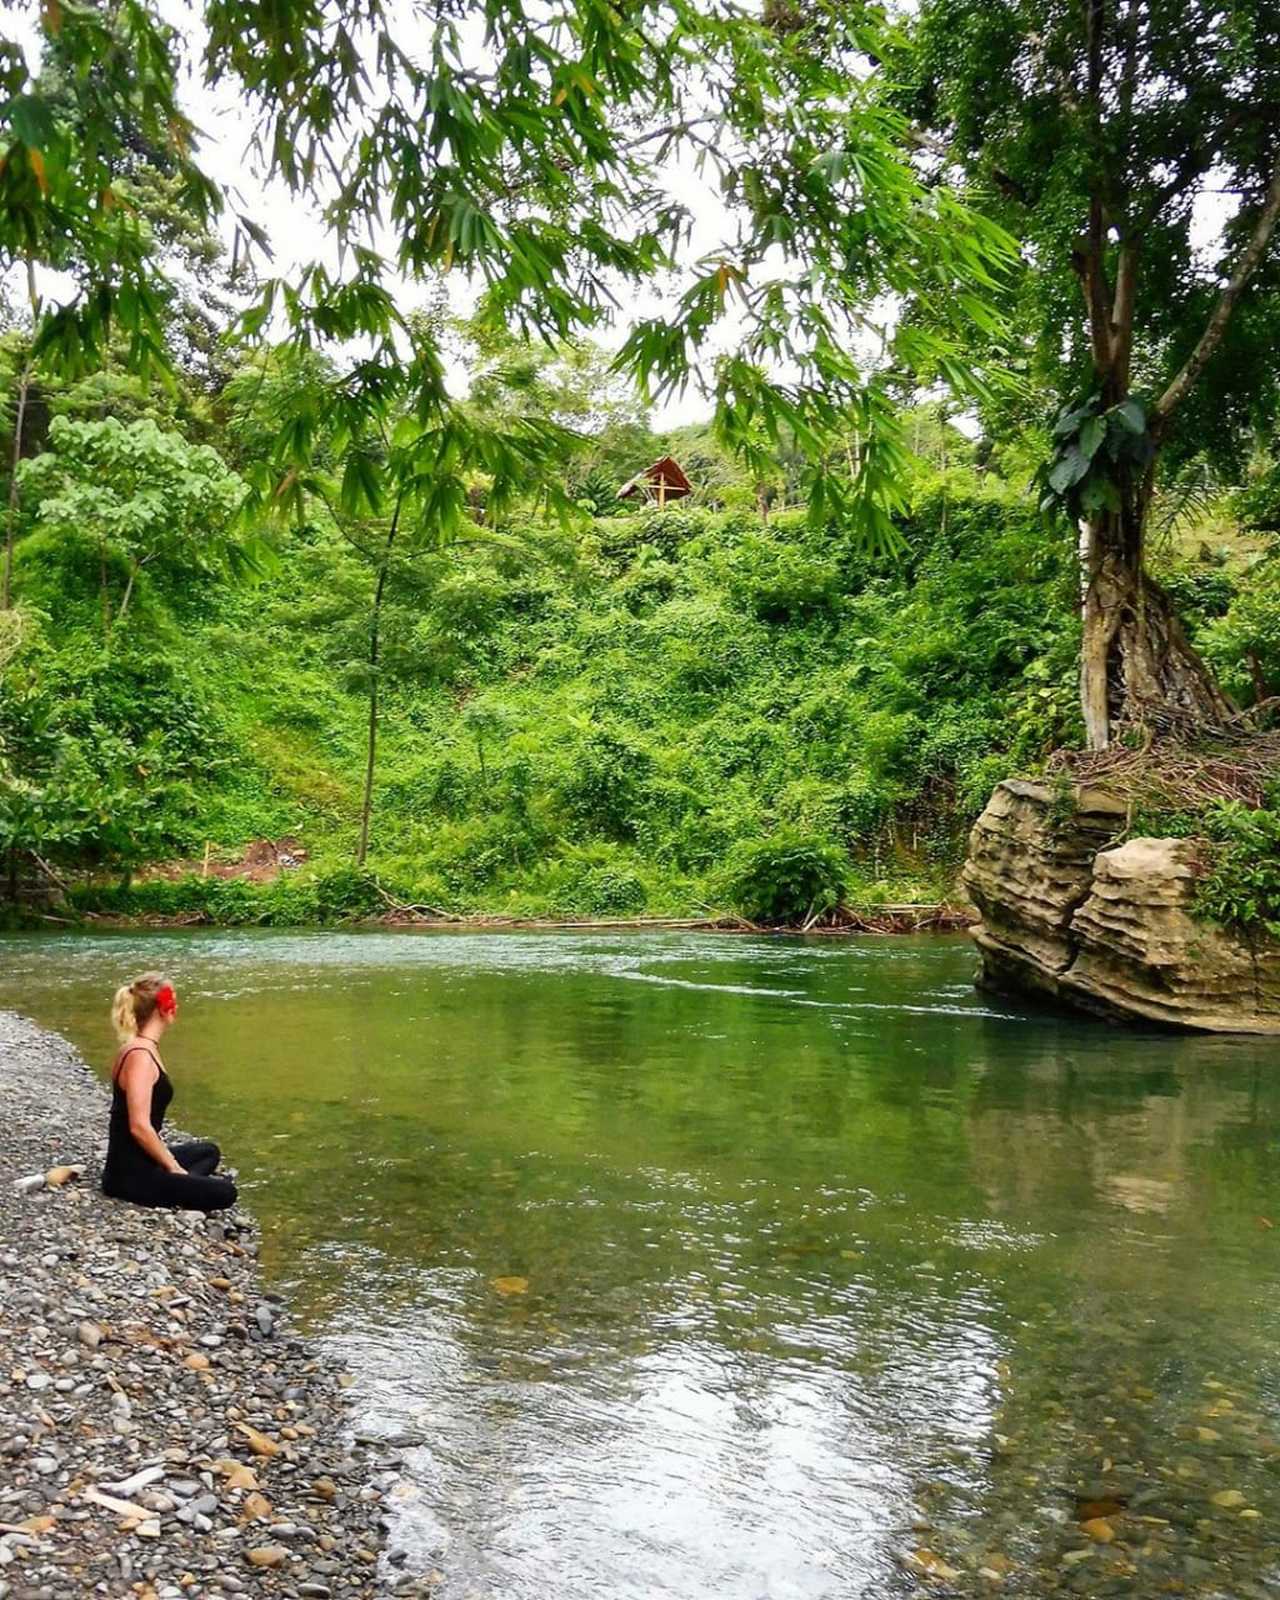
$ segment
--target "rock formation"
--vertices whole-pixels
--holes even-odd
[[[963,881],[981,919],[972,931],[982,958],[981,982],[996,990],[1034,993],[1116,1020],[1145,1021],[1181,1028],[1280,1035],[1280,946],[1252,942],[1193,917],[1190,908],[1205,846],[1194,839],[1137,838],[1113,845],[1125,824],[1125,805],[1102,790],[1080,786],[1062,795],[1042,784],[1010,780],[1000,783],[972,832]]]

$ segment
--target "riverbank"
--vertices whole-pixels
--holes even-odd
[[[973,911],[961,902],[851,905],[801,923],[763,924],[726,912],[697,917],[542,918],[480,913],[455,914],[414,905],[393,903],[376,915],[278,917],[269,913],[221,914],[203,908],[177,911],[103,912],[72,907],[49,912],[28,907],[13,925],[21,931],[53,927],[90,930],[209,928],[250,926],[310,930],[318,928],[409,929],[463,933],[522,932],[701,932],[735,934],[835,936],[963,931],[973,921]]]
[[[398,1458],[354,1441],[348,1419],[351,1380],[289,1328],[287,1309],[261,1285],[254,1222],[240,1209],[214,1217],[137,1208],[105,1198],[97,1183],[106,1125],[106,1092],[66,1041],[11,1013],[0,1013],[5,1112],[0,1139],[0,1600],[76,1600],[88,1593],[171,1600],[246,1594],[305,1600],[371,1600],[374,1596],[428,1594],[437,1576],[401,1573],[385,1547],[385,1502],[397,1479]]]
[[[786,836],[774,856],[750,851],[733,882],[697,882],[677,874],[605,875],[592,894],[560,890],[534,893],[516,886],[502,892],[423,880],[416,873],[357,866],[347,858],[314,859],[293,840],[259,840],[230,860],[154,862],[127,876],[99,872],[65,877],[41,861],[9,884],[9,918],[24,925],[211,926],[310,927],[348,925],[547,929],[663,929],[671,931],[822,932],[917,931],[958,922],[955,874],[936,865],[929,871],[858,877],[834,851]]]

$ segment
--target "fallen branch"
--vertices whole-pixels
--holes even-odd
[[[392,911],[398,914],[428,917],[439,922],[459,922],[466,919],[431,905],[401,902],[396,899],[375,879],[374,884],[375,890]]]
[[[713,921],[707,925],[722,926],[728,924],[740,931],[755,933],[762,933],[768,930],[740,915],[733,912],[717,911],[703,903],[698,903]]]
[[[68,892],[68,886],[66,882],[52,867],[46,860],[35,851],[30,851],[31,858],[48,879],[64,892]]]

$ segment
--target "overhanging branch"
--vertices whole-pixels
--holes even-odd
[[[1202,334],[1193,351],[1153,408],[1153,415],[1160,422],[1165,422],[1190,391],[1221,342],[1237,302],[1248,281],[1264,255],[1280,217],[1280,160],[1273,170],[1265,201],[1249,238]]]

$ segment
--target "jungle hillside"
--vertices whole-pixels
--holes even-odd
[[[1131,4],[787,8],[572,5],[549,22],[512,3],[486,7],[483,46],[451,8],[426,9],[412,50],[388,10],[236,4],[207,4],[184,34],[147,6],[44,9],[7,49],[0,199],[3,569],[0,602],[0,857],[11,915],[301,923],[378,916],[721,920],[811,928],[860,909],[949,902],[970,826],[1001,777],[1064,771],[1063,752],[1173,751],[1196,762],[1194,790],[1155,784],[1130,821],[1206,835],[1237,863],[1219,912],[1242,923],[1280,919],[1280,820],[1268,731],[1280,693],[1280,447],[1277,443],[1280,24],[1268,7]],[[249,168],[313,220],[333,250],[283,266],[272,238],[290,233],[204,169],[191,85],[231,87],[250,113]],[[715,197],[724,237],[695,253],[691,172]]]

